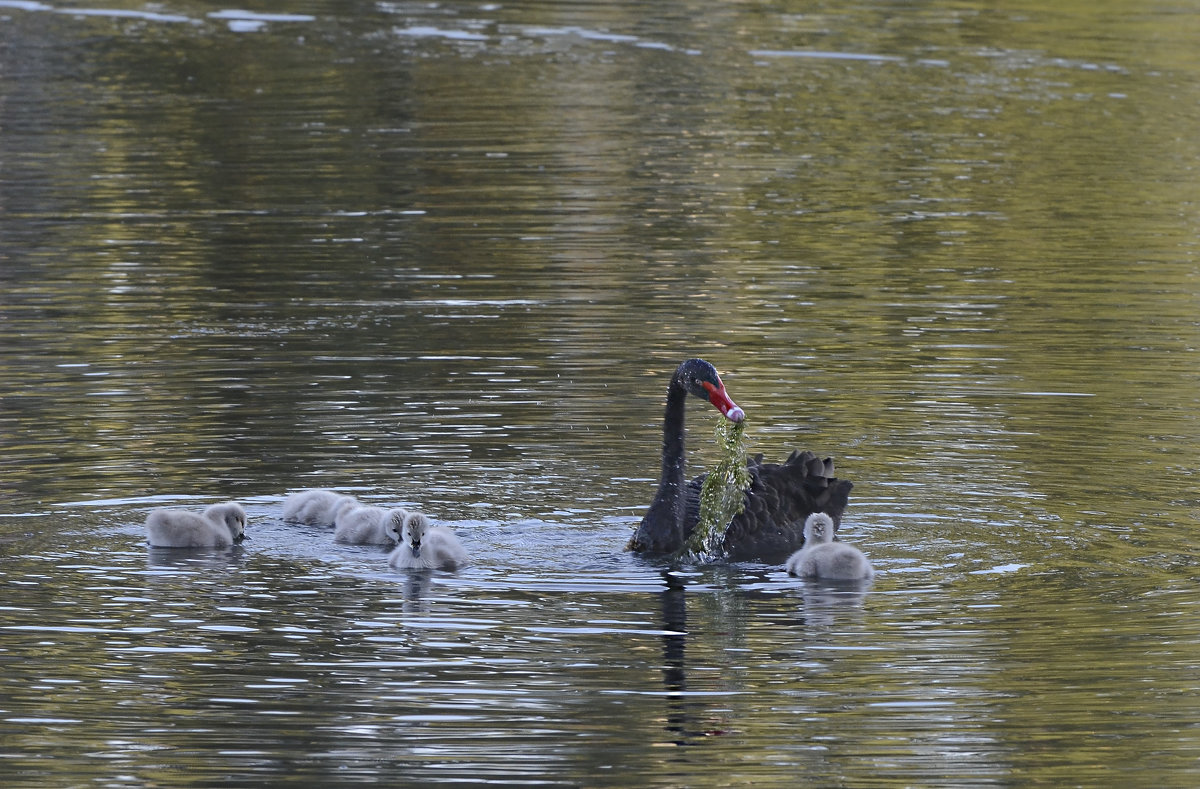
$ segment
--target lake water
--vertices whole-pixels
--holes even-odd
[[[0,692],[0,778],[6,787],[525,784],[572,786],[1195,786],[1200,780],[1200,552],[1196,547],[1200,438],[1200,17],[1192,7],[1141,3],[869,3],[298,2],[259,13],[191,2],[107,4],[0,0]],[[687,356],[709,358],[748,417],[749,449],[779,460],[796,447],[831,455],[855,486],[840,535],[870,555],[878,576],[868,591],[825,589],[761,564],[668,567],[622,550],[656,486],[665,383]],[[474,560],[465,571],[412,576],[388,570],[384,549],[334,545],[327,530],[280,520],[287,492],[330,486],[372,503],[414,506],[455,527]],[[247,507],[250,540],[229,552],[149,550],[141,522],[153,506],[199,507],[229,498]],[[715,412],[696,401],[688,412],[693,469],[713,463]]]

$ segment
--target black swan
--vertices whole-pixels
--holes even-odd
[[[804,527],[805,546],[788,558],[785,568],[789,574],[809,578],[849,581],[863,581],[873,579],[874,572],[870,562],[859,549],[842,542],[833,542],[835,527],[831,518],[823,513],[814,513],[806,519]]]
[[[297,522],[309,525],[334,526],[337,512],[348,505],[357,505],[357,501],[351,496],[324,489],[310,489],[291,494],[284,502],[282,516],[285,521]]]
[[[242,507],[234,502],[210,505],[201,513],[178,509],[160,508],[151,511],[145,521],[149,544],[154,547],[187,548],[226,548],[242,542],[245,538],[246,515]]]
[[[393,539],[387,528],[388,521],[394,514],[401,522],[408,513],[403,508],[390,510],[380,507],[357,504],[351,507],[344,506],[340,507],[335,517],[333,538],[335,542],[365,545],[391,544]]]
[[[778,562],[803,545],[803,524],[808,515],[822,511],[838,524],[853,483],[835,478],[832,458],[819,459],[811,452],[794,452],[783,464],[763,463],[761,454],[747,460],[752,482],[745,495],[745,510],[731,520],[721,543],[721,557],[729,560]],[[696,357],[683,362],[675,372],[668,387],[665,413],[661,481],[656,495],[628,546],[632,550],[649,554],[675,554],[682,550],[699,519],[699,496],[704,475],[685,483],[685,406],[688,394],[707,400],[732,422],[744,420],[745,412],[732,401],[713,365]]]
[[[389,565],[395,569],[433,569],[456,570],[467,564],[466,552],[454,533],[444,526],[431,525],[427,517],[421,513],[408,513],[399,525],[394,517],[389,519],[387,527],[389,534],[398,539],[399,545],[389,556]]]

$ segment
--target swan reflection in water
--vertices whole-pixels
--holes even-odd
[[[677,745],[695,744],[695,740],[728,733],[721,719],[708,708],[703,696],[688,693],[688,656],[687,575],[668,569],[661,572],[665,587],[661,594],[660,603],[662,631],[662,675],[666,701],[664,729],[671,743]],[[827,642],[835,625],[841,625],[862,615],[864,602],[871,587],[870,581],[809,580],[801,584],[788,585],[802,596],[803,606],[786,630],[794,635],[794,646],[803,649],[814,642]],[[736,579],[730,578],[731,587],[715,592],[742,598],[755,593],[742,588]]]
[[[869,580],[810,580],[805,582],[800,592],[803,603],[803,623],[810,627],[828,628],[845,621],[846,617],[858,617],[862,612],[864,603],[871,584]]]
[[[430,595],[432,589],[433,571],[427,570],[415,570],[405,573],[403,584],[403,598],[400,609],[405,614],[430,614],[433,609],[432,601]]]
[[[230,548],[201,548],[182,551],[178,549],[149,546],[147,550],[147,567],[159,570],[176,570],[188,573],[208,573],[214,571],[227,571],[242,564],[246,556],[246,552],[241,545]]]
[[[661,604],[663,639],[663,682],[667,695],[667,705],[665,729],[674,744],[683,745],[698,734],[689,730],[692,714],[691,707],[697,703],[687,697],[686,647],[687,643],[687,619],[685,590],[686,582],[678,573],[666,569],[662,574],[666,585],[661,597]]]

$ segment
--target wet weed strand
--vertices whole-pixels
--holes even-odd
[[[720,557],[720,548],[730,521],[745,509],[745,493],[752,482],[747,464],[744,436],[746,421],[733,422],[721,416],[715,429],[716,440],[723,451],[721,457],[703,482],[700,495],[700,511],[697,525],[680,553],[684,557],[697,561],[710,561]]]

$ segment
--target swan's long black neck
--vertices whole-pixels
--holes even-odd
[[[684,421],[687,392],[678,380],[673,378],[668,391],[664,420],[661,476],[658,490],[643,522],[656,524],[653,550],[668,552],[676,550],[683,545],[686,504],[684,492],[686,462],[685,457],[685,432]]]

